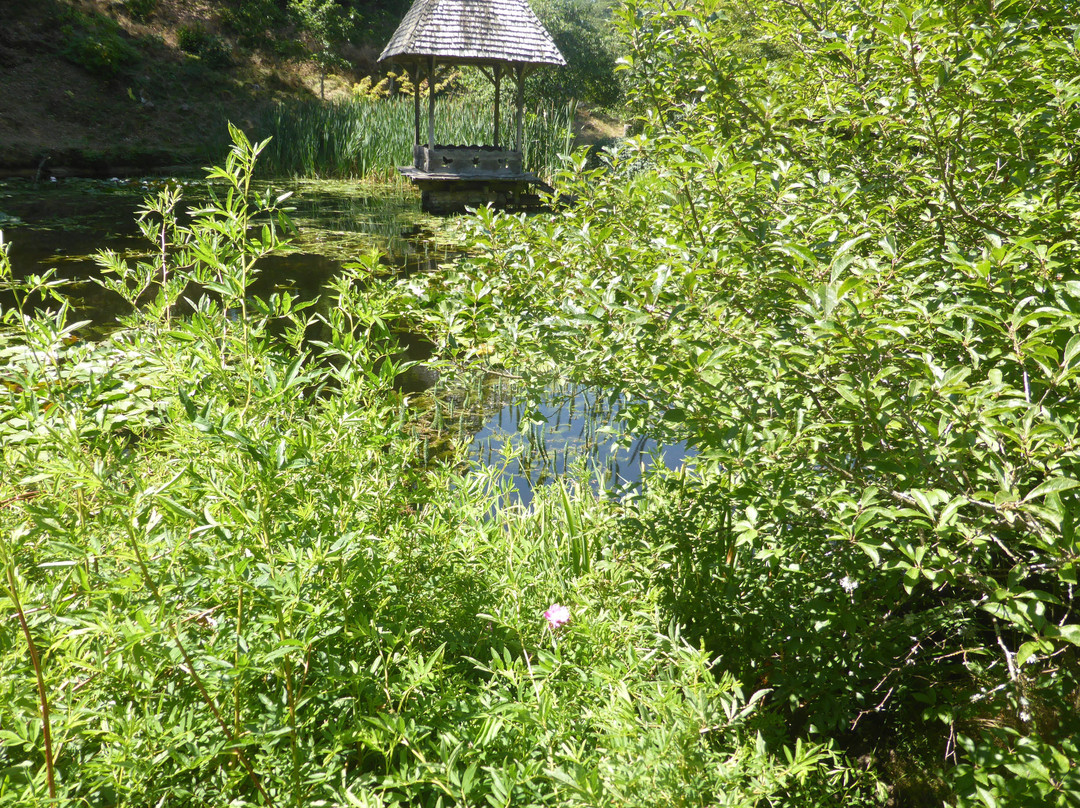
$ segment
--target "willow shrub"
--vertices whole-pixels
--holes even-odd
[[[561,186],[574,203],[557,216],[530,220],[484,214],[474,227],[475,256],[420,293],[416,315],[446,346],[599,383],[640,402],[638,419],[659,434],[685,438],[700,450],[702,481],[652,489],[628,511],[612,541],[626,552],[656,552],[655,577],[673,614],[746,685],[772,689],[766,703],[784,738],[831,738],[873,761],[914,801],[919,788],[961,805],[1068,805],[1080,800],[1076,745],[1080,631],[1076,600],[1080,365],[1078,244],[1080,158],[1073,135],[1080,123],[1079,32],[1073,12],[1056,3],[908,3],[874,9],[859,3],[673,3],[629,0],[620,13],[639,134],[597,171],[580,161]],[[443,317],[428,314],[441,298]]]
[[[874,799],[873,781],[851,772],[825,744],[802,744],[785,755],[771,755],[749,724],[764,693],[747,694],[665,616],[646,561],[615,552],[616,508],[568,485],[539,492],[535,509],[492,511],[498,494],[484,474],[463,479],[446,468],[425,466],[408,431],[408,403],[392,386],[403,366],[387,324],[403,302],[367,257],[332,283],[315,309],[284,294],[258,299],[247,294],[259,257],[275,249],[290,230],[282,197],[252,195],[251,174],[260,149],[236,131],[227,164],[211,170],[216,197],[184,218],[178,191],[149,199],[139,219],[152,247],[142,261],[102,254],[107,286],[132,304],[133,313],[101,343],[81,342],[60,288],[50,275],[17,281],[1,248],[0,281],[14,299],[0,322],[0,611],[0,805],[268,805],[427,806],[828,805]],[[542,616],[555,603],[566,607],[570,619],[552,627]],[[25,304],[40,296],[52,302],[34,312]]]

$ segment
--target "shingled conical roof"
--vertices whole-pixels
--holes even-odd
[[[565,60],[547,32],[525,0],[416,0],[380,56],[380,61],[435,56],[440,63],[464,62],[507,62],[533,64],[566,65]]]

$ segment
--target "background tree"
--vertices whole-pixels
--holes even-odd
[[[356,15],[355,11],[332,0],[290,0],[291,6],[310,42],[310,48],[320,69],[320,97],[325,99],[325,79],[328,69],[344,63],[336,51],[339,45],[348,39],[354,30]]]
[[[532,7],[551,35],[567,62],[566,68],[540,71],[530,82],[530,89],[537,97],[562,101],[573,99],[589,106],[607,108],[616,106],[622,98],[622,85],[617,70],[620,43],[608,0],[533,0]]]

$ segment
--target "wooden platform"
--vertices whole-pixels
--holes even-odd
[[[537,188],[550,191],[549,187],[534,174],[527,172],[483,171],[472,170],[465,174],[456,174],[445,172],[427,172],[411,166],[398,167],[399,172],[413,182],[421,192],[421,208],[426,212],[443,215],[464,212],[467,207],[477,208],[490,204],[500,209],[537,209],[540,205],[540,198],[533,190]]]
[[[456,174],[444,172],[429,172],[410,166],[402,166],[397,169],[404,176],[417,183],[423,182],[427,183],[440,184],[459,182],[473,183],[477,182],[514,183],[540,183],[539,179],[535,174],[528,172],[473,171],[466,174]]]

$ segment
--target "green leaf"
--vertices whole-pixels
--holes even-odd
[[[1064,352],[1060,365],[1064,368],[1070,368],[1079,354],[1080,356],[1080,333],[1072,337],[1069,341]]]
[[[1080,624],[1068,624],[1058,627],[1058,636],[1075,645],[1080,646]]]
[[[961,508],[969,502],[966,496],[957,496],[952,499],[941,512],[935,530],[940,531],[954,524]]]
[[[198,515],[192,510],[186,506],[169,497],[160,494],[155,497],[155,501],[159,503],[167,510],[177,516],[185,518],[194,521],[198,519]]]
[[[1035,654],[1043,650],[1043,643],[1039,640],[1025,642],[1018,650],[1016,654],[1016,666],[1022,666]]]
[[[917,568],[910,567],[905,570],[902,583],[904,588],[908,594],[911,594],[918,583],[920,578],[920,574]]]
[[[861,550],[869,556],[876,566],[881,564],[879,547],[874,545],[863,542],[859,542],[857,545]]]
[[[1024,497],[1023,502],[1027,502],[1033,499],[1053,493],[1057,493],[1075,488],[1080,486],[1080,481],[1067,477],[1057,477],[1046,481],[1035,488]]]

